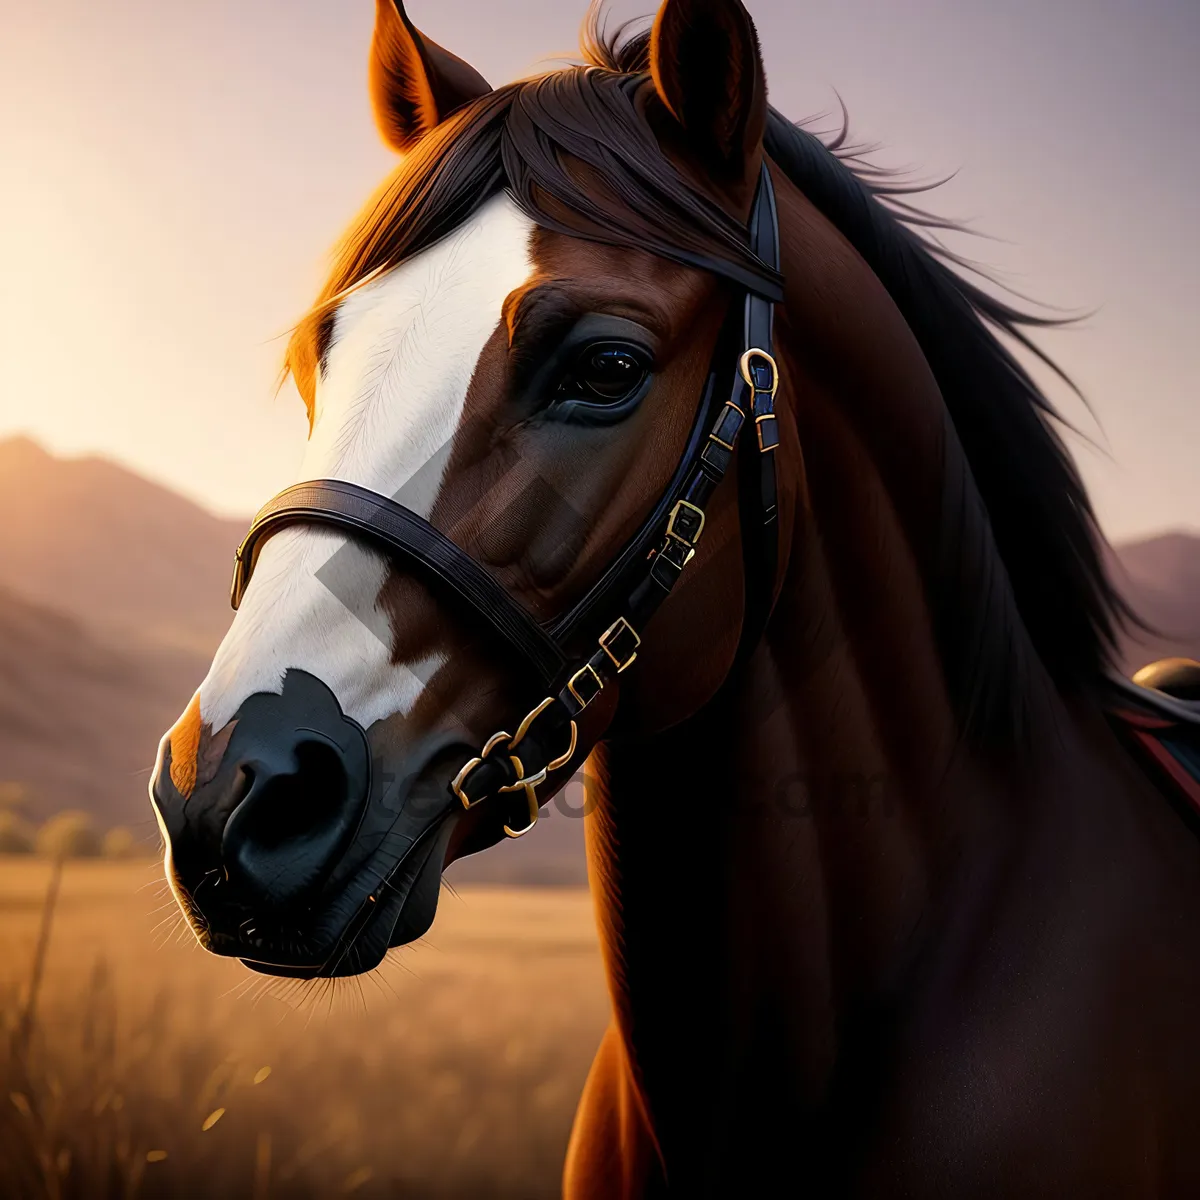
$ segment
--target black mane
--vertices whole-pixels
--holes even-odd
[[[1057,687],[1071,693],[1095,686],[1112,662],[1119,627],[1135,618],[1112,585],[1104,565],[1101,536],[1085,487],[1058,430],[1062,418],[998,334],[1028,349],[1058,372],[1053,363],[1029,339],[1028,330],[1061,324],[1020,309],[988,293],[952,268],[957,260],[926,241],[918,230],[931,219],[905,205],[898,212],[883,201],[892,189],[874,173],[847,165],[833,147],[771,110],[765,150],[814,205],[855,247],[889,292],[920,345],[938,384],[966,463],[947,462],[942,558],[936,572],[945,588],[944,604],[935,604],[935,620],[950,683],[967,727],[985,737],[1020,731],[1027,680],[1012,656],[1021,624]],[[961,603],[964,595],[979,599],[974,611]]]

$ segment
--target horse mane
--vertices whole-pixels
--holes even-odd
[[[1118,629],[1137,620],[1113,587],[1103,563],[1103,541],[1088,495],[1059,431],[1063,420],[1007,343],[1021,347],[1064,375],[1030,339],[1030,331],[1065,323],[1024,310],[964,277],[965,262],[928,238],[923,230],[957,228],[902,198],[915,191],[868,164],[842,131],[828,144],[771,108],[764,145],[768,156],[856,249],[889,293],[919,343],[942,393],[949,424],[940,555],[927,569],[935,631],[950,692],[965,734],[980,743],[1013,744],[1025,728],[1034,676],[1021,646],[1031,644],[1055,685],[1067,695],[1096,689],[1114,657]],[[448,234],[493,196],[506,189],[534,222],[574,236],[648,250],[778,298],[780,279],[749,252],[744,230],[670,165],[632,100],[649,67],[649,33],[627,23],[606,31],[599,2],[592,4],[581,37],[583,64],[504,86],[460,109],[419,143],[367,205],[336,252],[333,271],[313,310],[297,325],[285,362],[312,412],[312,389],[332,332],[332,317],[340,298]]]
[[[1104,562],[1104,541],[1084,485],[1060,431],[1066,423],[1010,347],[1018,345],[1075,388],[1050,357],[1031,340],[1029,331],[1062,326],[1068,322],[1030,312],[970,281],[961,268],[980,271],[922,234],[924,228],[960,228],[896,198],[921,189],[902,185],[863,162],[848,141],[846,125],[829,145],[772,109],[765,140],[766,153],[857,250],[887,290],[918,341],[939,387],[953,431],[947,454],[940,560],[933,575],[935,625],[952,694],[967,730],[987,741],[1019,738],[1026,722],[1031,664],[1020,654],[1021,626],[1056,687],[1069,694],[1096,689],[1113,661],[1119,629],[1140,622],[1110,581]]]

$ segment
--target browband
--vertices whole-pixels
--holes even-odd
[[[720,366],[735,335],[726,321],[682,460],[665,492],[640,529],[592,588],[567,613],[543,625],[512,597],[488,571],[424,518],[385,496],[343,480],[315,480],[288,487],[259,511],[236,554],[231,603],[239,607],[264,541],[280,529],[297,523],[332,526],[373,544],[404,565],[416,566],[468,605],[518,655],[533,666],[549,693],[524,719],[513,734],[500,730],[459,770],[451,789],[467,809],[496,794],[519,793],[521,819],[503,827],[514,838],[532,829],[540,810],[537,789],[551,772],[568,765],[577,747],[577,717],[607,685],[634,662],[645,626],[676,585],[704,530],[706,504],[727,472],[741,438],[746,480],[754,484],[755,504],[740,496],[747,584],[746,609],[738,655],[741,660],[756,646],[771,611],[778,551],[775,452],[778,440],[774,403],[779,373],[772,353],[773,302],[747,290],[741,317],[741,348],[726,401],[713,413],[721,391]],[[751,249],[777,275],[780,264],[778,221],[772,182],[764,163],[748,229]],[[567,649],[584,635],[595,639],[591,654],[572,659]]]

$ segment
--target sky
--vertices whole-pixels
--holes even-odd
[[[53,5],[0,0],[0,437],[25,432],[60,454],[106,454],[226,515],[245,515],[296,476],[307,423],[291,386],[275,397],[274,384],[288,329],[316,294],[332,243],[394,161],[379,141],[368,108],[365,74],[374,0],[57,0]],[[1117,541],[1169,528],[1200,530],[1200,223],[1196,218],[1200,162],[1200,5],[1189,0],[810,0],[748,0],[763,44],[771,103],[794,118],[834,111],[841,96],[859,138],[880,145],[877,160],[927,178],[955,175],[925,203],[989,236],[960,245],[1021,292],[1089,319],[1042,342],[1080,384],[1091,411],[1060,389],[1053,395],[1086,437],[1073,442],[1105,531]],[[527,74],[574,50],[584,0],[409,0],[414,22],[497,83]],[[652,0],[613,0],[614,18],[646,13]]]

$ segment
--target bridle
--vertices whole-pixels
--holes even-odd
[[[745,658],[759,641],[773,605],[778,548],[775,450],[779,444],[774,404],[779,374],[772,352],[774,303],[782,293],[763,284],[761,292],[746,287],[740,332],[734,303],[718,342],[685,450],[669,485],[642,526],[588,592],[568,612],[545,624],[538,621],[483,567],[425,519],[386,496],[341,480],[306,481],[283,490],[259,511],[236,553],[230,602],[238,609],[264,541],[284,527],[297,524],[329,525],[368,542],[447,587],[539,674],[547,693],[512,732],[498,731],[462,766],[449,787],[468,810],[490,798],[510,794],[521,797],[521,819],[505,821],[504,834],[517,838],[533,828],[539,813],[538,787],[575,756],[579,716],[636,658],[647,623],[676,586],[704,531],[706,506],[741,445],[743,486],[739,500],[746,585],[746,610],[735,663]],[[750,247],[775,281],[780,267],[778,220],[773,185],[764,163],[748,227]],[[577,656],[567,650],[586,638],[593,650]]]
[[[504,823],[504,834],[515,838],[531,830],[539,815],[538,787],[573,758],[577,744],[577,718],[615,678],[634,664],[646,624],[675,588],[703,533],[706,507],[741,444],[744,486],[739,501],[746,582],[746,610],[736,659],[743,659],[759,641],[772,607],[778,550],[775,448],[779,445],[774,404],[779,372],[772,354],[774,302],[780,293],[765,294],[746,288],[739,340],[734,304],[718,342],[685,451],[669,485],[642,526],[588,592],[568,612],[545,624],[538,621],[483,567],[425,519],[386,496],[339,479],[304,482],[281,491],[259,511],[236,553],[231,598],[233,609],[239,608],[263,543],[282,528],[299,523],[331,526],[367,541],[446,586],[538,673],[548,693],[523,719],[514,733],[499,730],[461,767],[450,786],[457,799],[468,809],[494,796],[517,793],[524,799],[522,822]],[[748,229],[751,248],[775,280],[780,266],[778,222],[773,185],[764,163]],[[593,651],[575,657],[566,648],[591,635]]]

